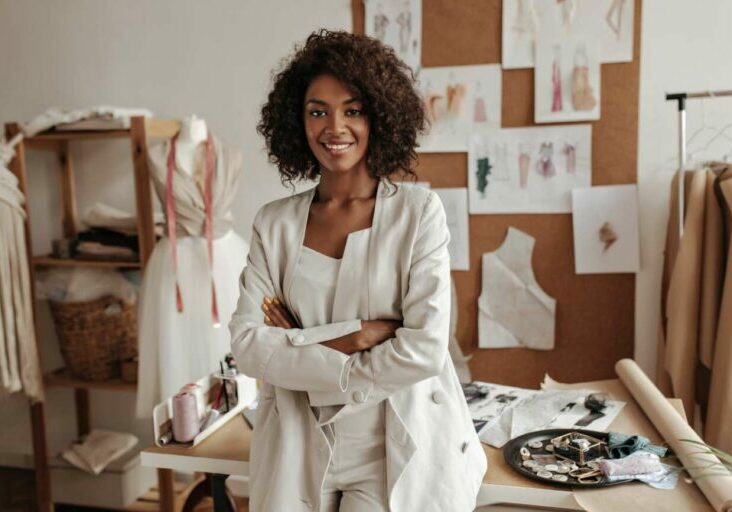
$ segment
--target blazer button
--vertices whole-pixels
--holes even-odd
[[[364,393],[360,390],[358,390],[353,393],[353,400],[358,403],[361,403],[365,401],[365,397]]]
[[[299,334],[295,336],[293,340],[295,344],[303,344],[305,340],[304,336],[300,334]]]
[[[445,395],[442,391],[438,390],[439,391],[435,391],[432,395],[432,399],[434,403],[439,404],[443,403],[445,399]]]

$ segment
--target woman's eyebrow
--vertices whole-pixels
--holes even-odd
[[[308,99],[305,103],[306,105],[312,103],[327,106],[328,104],[326,101],[315,98],[311,98],[313,99]],[[344,101],[343,104],[344,105],[361,101],[361,99],[357,97],[353,97]]]

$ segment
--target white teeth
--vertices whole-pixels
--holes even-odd
[[[326,148],[330,150],[341,151],[346,149],[352,144],[325,144]]]

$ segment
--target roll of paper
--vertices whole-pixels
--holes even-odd
[[[690,470],[693,477],[701,474],[718,473],[722,467],[720,460],[713,453],[699,453],[704,451],[703,447],[683,440],[690,440],[700,443],[704,442],[690,426],[674,409],[668,401],[634,361],[629,359],[624,359],[616,362],[615,370],[620,379],[633,396],[638,404],[667,443],[674,451],[685,467],[692,468],[705,466],[710,469]],[[732,475],[716,475],[694,480],[716,512],[732,512]]]

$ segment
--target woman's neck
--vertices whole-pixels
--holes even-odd
[[[334,201],[337,202],[345,202],[356,199],[367,199],[375,196],[378,185],[378,179],[372,176],[365,168],[363,171],[356,171],[344,173],[339,172],[335,173],[324,170],[322,171],[320,181],[317,187],[318,198],[318,202]]]

